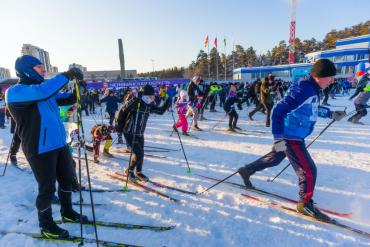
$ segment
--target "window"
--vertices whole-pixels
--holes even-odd
[[[345,60],[348,61],[354,61],[355,59],[355,55],[347,55],[346,57],[345,55]]]
[[[335,56],[334,58],[334,62],[344,62],[346,57],[347,56]]]

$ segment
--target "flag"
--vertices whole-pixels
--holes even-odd
[[[217,50],[218,45],[217,40],[217,36],[214,41],[214,46]]]
[[[226,38],[224,38],[224,45],[226,48]]]
[[[209,44],[209,38],[208,34],[205,38],[204,45],[206,48]]]

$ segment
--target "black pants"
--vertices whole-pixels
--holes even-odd
[[[273,106],[273,104],[263,104],[264,107],[266,111],[266,127],[269,127],[270,125],[270,121],[271,113]]]
[[[19,135],[16,133],[14,133],[13,136],[13,140],[10,147],[10,155],[16,155],[19,150],[21,142]]]
[[[129,170],[133,171],[136,167],[136,172],[141,172],[142,170],[143,161],[144,157],[144,136],[142,135],[136,135],[134,141],[134,135],[130,134],[124,134],[124,136],[129,147],[130,145],[132,152],[132,154],[131,161],[129,165]]]
[[[210,103],[211,101],[210,106],[210,110],[213,111],[215,110],[216,102],[217,95],[211,95],[209,98]]]
[[[363,117],[367,115],[366,105],[356,104],[355,103],[355,108],[357,112],[353,116],[348,119],[348,120],[356,123]]]
[[[238,115],[236,111],[234,110],[236,109],[232,109],[229,113],[229,128],[235,128],[238,120]]]
[[[54,194],[56,190],[55,186],[55,182],[58,181],[58,194],[61,205],[61,211],[65,211],[72,210],[71,198],[72,182],[74,177],[73,162],[72,157],[67,145],[61,148],[38,155],[28,158],[27,159],[32,169],[34,175],[38,184],[38,195],[36,201],[36,206],[38,210],[39,222],[41,228],[49,225],[52,220],[53,222],[51,205]]]
[[[112,125],[115,117],[115,112],[108,112],[109,116],[109,124]]]

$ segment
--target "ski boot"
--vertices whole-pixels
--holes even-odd
[[[52,217],[52,211],[51,207],[50,207],[46,209],[41,211],[38,211],[38,216],[40,229],[41,235],[43,235],[45,238],[54,239],[68,238],[70,233],[66,230],[59,227],[54,221]]]
[[[70,209],[68,210],[61,210],[61,215],[63,223],[64,222],[80,222],[80,214],[73,210],[74,209]],[[83,215],[82,216],[82,222],[84,223],[88,223],[89,221],[87,216]]]
[[[241,131],[242,129],[236,126],[232,127],[237,130]]]
[[[192,126],[192,129],[198,131],[202,131],[201,127],[200,129],[196,124],[193,128]]]
[[[128,171],[128,181],[132,182],[133,183],[137,183],[137,180],[133,170],[127,170],[126,168],[125,173],[126,175]]]
[[[108,158],[114,158],[114,157],[108,150],[104,149],[103,152],[103,156],[107,157]]]
[[[124,144],[123,139],[121,136],[119,136],[117,142],[117,144]]]
[[[13,165],[17,165],[17,159],[15,154],[11,154],[10,157],[10,163]]]
[[[141,172],[136,172],[135,177],[136,175],[136,178],[138,181],[147,182],[149,181],[149,178]]]
[[[186,132],[182,132],[182,135],[187,136],[191,136]]]
[[[177,134],[178,130],[176,124],[173,124],[173,128],[174,132],[176,132]]]
[[[66,230],[62,228],[61,228],[53,221],[47,225],[40,227],[41,235],[49,239],[59,239],[68,238],[69,236],[69,232]]]
[[[253,173],[245,167],[242,167],[238,169],[238,171],[239,175],[242,177],[244,183],[247,188],[254,188],[254,187],[250,180],[250,177]]]
[[[248,116],[250,120],[250,121],[254,121],[253,117],[252,119],[252,114],[250,113],[249,112]]]
[[[237,132],[234,128],[230,127],[226,130],[229,132]]]
[[[100,162],[97,155],[94,155],[94,163],[100,163]]]
[[[332,219],[327,215],[323,213],[318,209],[314,206],[313,200],[310,200],[308,203],[300,202],[297,203],[297,212],[302,214],[308,216],[312,217],[320,221],[327,222],[332,222],[336,221]]]

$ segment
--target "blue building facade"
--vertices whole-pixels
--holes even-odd
[[[335,63],[337,70],[337,78],[347,78],[354,77],[356,66],[360,63],[369,63],[370,43],[370,34],[339,40],[336,43],[336,48],[331,50],[327,50],[310,53],[305,55],[305,63],[270,66],[254,67],[246,67],[235,69],[233,72],[233,79],[236,80],[251,82],[259,78],[264,78],[270,73],[274,74],[276,77],[285,81],[295,81],[308,74],[312,66],[318,59],[325,58],[329,59]]]

